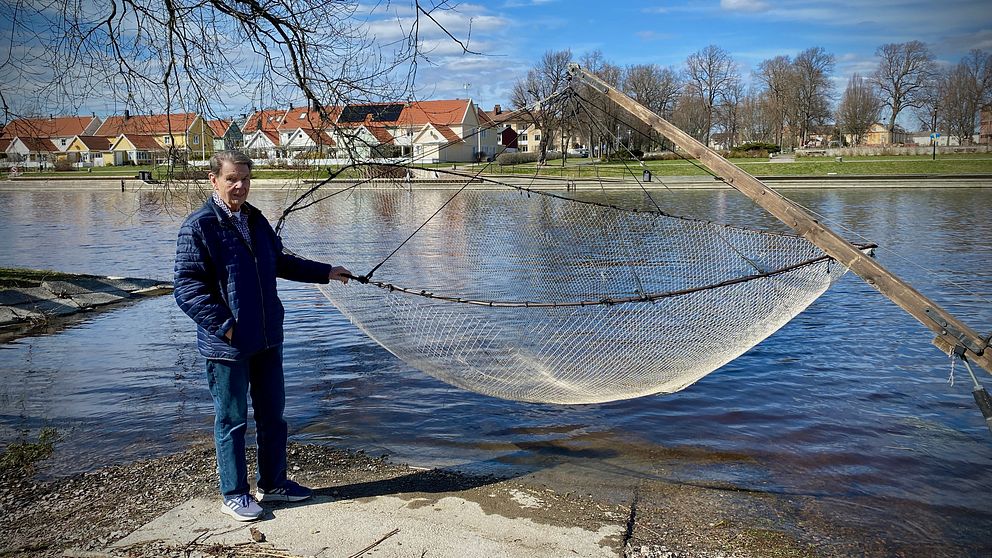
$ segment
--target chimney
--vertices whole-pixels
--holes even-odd
[[[501,105],[499,104],[495,104],[493,110],[496,115],[501,114],[502,110],[501,109]]]
[[[130,114],[128,109],[125,109],[124,112],[124,120],[126,121],[130,118]]]

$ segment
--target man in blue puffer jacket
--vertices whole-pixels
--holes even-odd
[[[298,258],[283,252],[281,241],[260,211],[246,202],[250,187],[251,159],[238,151],[222,151],[211,157],[209,177],[213,188],[211,199],[186,219],[179,231],[176,254],[174,295],[180,308],[197,323],[197,348],[205,358],[208,383],[215,407],[214,433],[224,511],[241,522],[259,519],[263,512],[257,501],[299,501],[310,497],[312,491],[286,478],[287,425],[283,417],[285,399],[282,359],[284,309],[277,295],[277,277],[296,281],[327,284],[331,279],[347,283],[350,274],[346,268]],[[254,414],[257,444],[257,488],[254,499],[249,489],[245,451],[245,433],[247,429],[247,397],[250,392]]]

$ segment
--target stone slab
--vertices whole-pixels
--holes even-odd
[[[269,507],[263,520],[246,524],[237,522],[220,512],[218,499],[193,499],[177,506],[114,544],[117,549],[153,542],[181,548],[190,548],[190,543],[235,545],[258,544],[258,548],[300,556],[374,556],[378,558],[404,558],[426,556],[433,558],[461,558],[472,556],[490,558],[617,557],[614,546],[623,533],[620,523],[603,525],[597,530],[548,524],[526,517],[509,517],[484,511],[478,503],[453,495],[428,498],[389,495],[355,499],[335,500],[328,496],[318,496],[308,502]],[[251,528],[264,535],[265,543],[253,543]]]

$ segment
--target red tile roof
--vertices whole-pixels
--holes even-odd
[[[365,124],[365,127],[376,139],[380,144],[391,144],[394,142],[394,138],[384,127]]]
[[[96,136],[78,136],[79,140],[91,151],[109,151],[112,142],[111,138]]]
[[[477,116],[481,126],[488,127],[493,127],[496,123],[489,115],[488,113],[480,108],[476,108]]]
[[[154,136],[138,134],[123,134],[124,136],[136,149],[150,151],[155,151],[164,150],[164,147],[159,144]],[[116,140],[112,143],[117,144]]]
[[[286,109],[265,109],[267,110],[257,111],[248,117],[242,129],[243,133],[247,134],[255,132],[259,130],[268,131],[277,131],[282,123],[286,115]]]
[[[280,144],[279,139],[279,135],[277,131],[267,130],[263,130],[259,131],[268,139],[271,144],[276,146]],[[260,130],[252,130],[250,131],[246,131],[243,137],[245,144],[249,143],[251,137]]]
[[[5,151],[10,144],[12,140],[12,139],[0,137],[0,151]]]
[[[207,123],[213,133],[214,137],[219,138],[224,136],[230,127],[233,121],[230,119],[221,119],[217,120],[209,120]]]
[[[450,127],[443,125],[434,125],[442,134],[449,143],[453,144],[463,142],[463,139],[456,134]]]
[[[524,110],[510,111],[494,111],[484,111],[485,115],[493,122],[497,124],[501,124],[507,122],[521,122],[529,124],[533,124],[536,123],[533,115]]]
[[[2,129],[2,137],[9,139],[16,137],[48,138],[55,137],[71,137],[83,133],[88,125],[95,119],[91,116],[68,116],[66,117],[44,118],[21,118],[13,120]]]
[[[335,142],[332,137],[323,131],[307,129],[302,129],[311,139],[316,144],[330,146],[334,146]]]
[[[121,134],[150,135],[163,135],[168,134],[181,135],[187,132],[197,117],[197,113],[176,113],[165,115],[137,115],[126,118],[122,116],[112,116],[107,118],[94,135],[108,137],[116,137]]]
[[[322,107],[326,116],[322,117],[320,111],[312,109],[308,107],[290,107],[286,112],[280,129],[294,129],[301,128],[305,130],[317,130],[329,128],[341,113],[341,107],[332,106]]]
[[[19,136],[13,139],[19,140],[30,152],[57,152],[58,148],[51,141],[46,138],[21,137]]]
[[[453,100],[421,101],[412,102],[405,106],[397,122],[400,125],[421,125],[429,123],[444,125],[448,126],[462,123],[468,111],[469,101],[461,99]]]

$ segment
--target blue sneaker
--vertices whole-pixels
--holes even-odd
[[[265,489],[259,488],[256,492],[256,497],[259,502],[269,502],[273,501],[294,502],[305,500],[311,497],[313,493],[311,489],[300,485],[294,481],[286,480],[279,488]]]
[[[239,496],[229,497],[225,497],[221,507],[222,511],[238,521],[254,521],[259,519],[263,515],[264,511],[250,494],[243,494]]]

